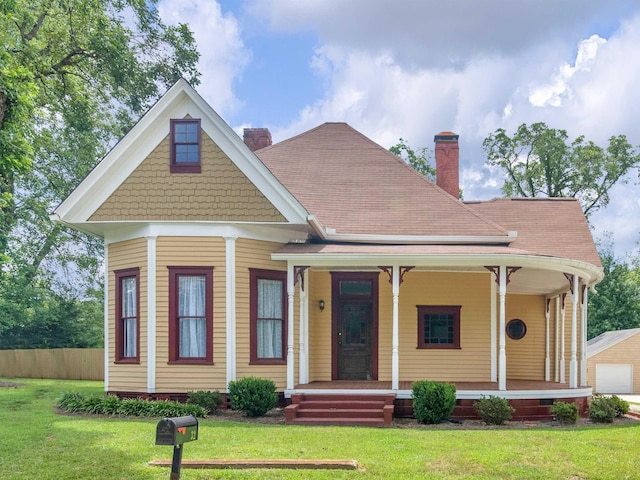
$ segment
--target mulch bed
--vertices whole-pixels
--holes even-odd
[[[1,383],[0,381],[0,387],[15,388],[16,388],[27,385],[23,383],[7,382],[2,381]]]

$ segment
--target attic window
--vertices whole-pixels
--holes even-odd
[[[170,138],[171,142],[170,151],[170,169],[171,173],[201,173],[201,124],[200,119],[172,119],[170,129]]]

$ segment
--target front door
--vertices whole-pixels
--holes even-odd
[[[333,306],[332,313],[333,361],[332,378],[336,380],[377,380],[377,367],[378,326],[377,311],[378,273],[332,273],[332,302]]]

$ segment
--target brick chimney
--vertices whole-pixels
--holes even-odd
[[[251,150],[251,151],[255,151],[266,147],[272,145],[272,140],[270,132],[267,128],[245,128],[243,136],[244,142]]]
[[[451,132],[442,132],[434,136],[435,147],[436,169],[436,184],[441,188],[459,200],[459,150],[458,141],[459,135]]]

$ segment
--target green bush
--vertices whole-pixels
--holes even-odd
[[[210,391],[201,390],[197,391],[191,391],[187,393],[188,397],[187,404],[191,404],[198,405],[204,408],[210,414],[216,410],[223,402],[223,398],[219,391]]]
[[[506,421],[510,420],[515,410],[509,403],[507,399],[490,395],[488,398],[483,395],[478,401],[474,402],[473,406],[478,414],[485,423],[489,425],[502,425]]]
[[[565,425],[576,424],[578,417],[578,408],[575,403],[555,402],[550,408],[550,413],[554,415],[559,423]]]
[[[609,397],[599,394],[594,394],[591,399],[591,402],[589,408],[589,417],[591,421],[598,423],[612,423],[617,414],[616,403]]]
[[[63,393],[56,403],[57,407],[68,412],[73,413],[137,416],[148,417],[173,417],[191,415],[198,417],[206,417],[207,410],[198,405],[180,403],[173,401],[151,401],[139,399],[121,399],[116,396],[108,395],[83,394],[76,392]]]
[[[229,394],[232,409],[241,411],[249,417],[257,417],[262,416],[277,405],[278,399],[275,383],[272,380],[253,377],[246,377],[239,380],[229,382]]]
[[[616,416],[619,417],[623,416],[628,413],[630,407],[628,402],[622,399],[615,395],[610,396],[610,400],[616,410]]]
[[[456,402],[456,390],[453,384],[422,380],[413,382],[412,387],[413,408],[414,416],[420,423],[427,424],[437,424],[449,418]]]

